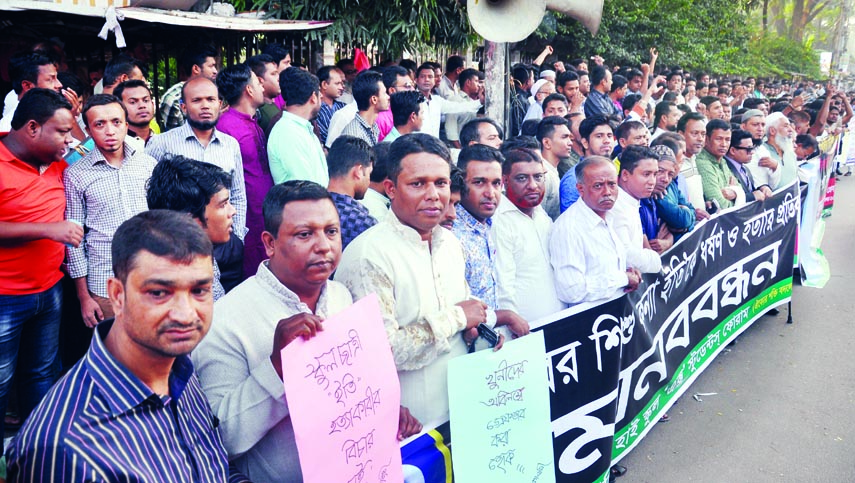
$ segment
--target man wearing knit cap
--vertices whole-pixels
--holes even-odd
[[[546,79],[541,78],[536,82],[533,85],[530,90],[531,96],[529,99],[530,105],[525,116],[524,121],[531,120],[536,120],[538,121],[543,118],[543,110],[542,103],[547,97],[555,92],[555,84]]]

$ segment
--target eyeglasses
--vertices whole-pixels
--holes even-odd
[[[392,86],[397,89],[410,90],[415,90],[415,86],[416,85],[411,82],[402,85],[398,85]]]
[[[743,150],[747,152],[750,152],[755,150],[757,148],[753,146],[748,147],[736,146],[734,148],[736,149]]]

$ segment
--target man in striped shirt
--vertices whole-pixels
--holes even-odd
[[[156,209],[135,216],[117,228],[112,247],[113,278],[108,281],[108,292],[117,317],[99,324],[87,354],[50,391],[28,419],[7,452],[8,482],[51,481],[75,482],[92,481],[223,482],[228,478],[228,462],[217,427],[218,422],[201,390],[188,355],[208,332],[213,314],[211,241],[202,229],[184,214]]]

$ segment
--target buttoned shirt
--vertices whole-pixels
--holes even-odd
[[[662,267],[660,256],[653,250],[644,248],[644,236],[640,215],[640,201],[629,194],[621,188],[618,188],[618,195],[613,207],[609,212],[614,218],[613,229],[620,241],[624,244],[628,266],[638,269],[641,273],[655,273],[660,271]]]
[[[232,185],[230,189],[230,202],[236,209],[233,224],[233,231],[242,241],[246,233],[246,222],[247,200],[244,178],[244,172],[240,146],[235,138],[214,128],[211,139],[206,146],[201,143],[189,124],[185,124],[150,139],[145,152],[159,161],[168,155],[180,155],[198,161],[216,165],[232,176]]]
[[[389,143],[393,142],[398,138],[402,136],[399,131],[395,128],[393,127],[391,131],[385,136],[381,142]]]
[[[561,214],[578,201],[580,195],[576,186],[577,182],[575,171],[575,169],[568,169],[562,177],[561,177],[559,186],[560,208]]]
[[[730,170],[725,164],[723,159],[716,159],[708,150],[704,149],[696,157],[696,164],[702,178],[704,199],[708,201],[716,200],[722,209],[729,208],[734,206],[734,201],[726,199],[720,190],[727,187],[736,189],[732,182],[733,178]]]
[[[461,243],[465,257],[465,276],[473,296],[484,302],[490,308],[494,310],[498,309],[497,288],[497,273],[495,264],[496,254],[496,246],[491,235],[492,220],[488,218],[483,222],[479,221],[464,208],[459,202],[455,207],[457,216],[453,224],[453,233]]]
[[[642,231],[649,241],[657,238],[659,227],[659,220],[656,205],[651,198],[640,199],[639,211]]]
[[[449,101],[437,95],[432,95],[425,101],[426,110],[423,125],[420,132],[426,133],[438,138],[439,137],[443,114],[476,113],[483,105],[477,100],[473,100],[456,102]]]
[[[431,231],[429,241],[425,241],[415,229],[404,225],[391,210],[386,218],[354,240],[344,252],[334,280],[344,283],[357,300],[374,292],[378,295],[387,335],[391,346],[401,385],[401,402],[423,425],[448,420],[447,366],[449,360],[467,352],[461,333],[466,326],[466,316],[458,303],[470,298],[464,272],[465,262],[461,244],[450,231],[438,226]]]
[[[359,113],[345,126],[340,135],[346,135],[356,137],[364,140],[372,147],[378,143],[379,130],[376,123],[369,125],[361,115]]]
[[[274,125],[268,140],[268,153],[273,181],[277,184],[290,180],[307,180],[315,182],[326,188],[329,183],[329,177],[325,154],[312,125],[308,120],[287,111],[283,111],[281,119]]]
[[[621,295],[629,282],[626,272],[627,267],[625,246],[617,237],[613,228],[615,218],[611,212],[605,212],[605,220],[588,207],[582,200],[570,206],[554,223],[549,242],[550,259],[553,269],[556,290],[559,300],[571,306],[586,302],[601,302]]]
[[[334,113],[331,119],[326,140],[324,144],[328,149],[332,144],[341,134],[343,129],[351,122],[358,112],[357,104],[354,101],[345,105],[345,107],[341,108]]]
[[[37,168],[17,158],[0,141],[0,221],[14,223],[54,223],[63,221],[66,203],[62,178],[67,162],[60,160]],[[63,278],[60,268],[65,255],[65,247],[62,243],[46,238],[4,245],[0,251],[0,295],[27,295],[47,291]]]
[[[148,210],[146,198],[146,185],[157,162],[154,158],[132,148],[126,143],[124,147],[124,155],[121,166],[117,167],[110,164],[97,147],[79,161],[68,168],[64,175],[66,202],[65,219],[79,221],[85,227],[85,235],[80,247],[67,247],[68,273],[71,278],[87,277],[88,291],[107,299],[107,280],[113,276],[111,246],[114,233],[122,223],[137,214]]]
[[[544,199],[541,205],[551,219],[556,220],[561,212],[561,191],[560,193],[561,180],[559,176],[557,167],[553,166],[549,161],[544,160],[543,165],[546,171],[545,186],[545,194]]]
[[[618,114],[614,104],[608,94],[601,93],[597,90],[592,88],[588,96],[583,105],[586,118],[598,116],[609,116]]]
[[[447,115],[445,119],[445,130],[446,136],[449,141],[459,141],[459,136],[461,128],[468,122],[476,118],[476,111],[472,112],[469,112]],[[473,100],[464,92],[458,92],[456,93],[452,91],[452,95],[445,99],[451,102],[458,102],[465,103]]]
[[[259,264],[267,258],[265,249],[261,240],[261,234],[264,230],[263,206],[264,198],[273,185],[273,179],[271,174],[267,152],[267,143],[262,129],[256,121],[255,116],[250,116],[235,109],[231,109],[221,116],[217,126],[219,130],[234,137],[239,143],[243,169],[247,201],[246,223],[247,227],[247,235],[245,239],[243,265],[244,276],[253,275]]]
[[[441,78],[440,84],[438,90],[439,95],[446,99],[453,97],[459,93],[459,85],[456,81],[451,81],[445,74]]]
[[[367,208],[372,217],[374,217],[378,222],[383,220],[389,213],[390,202],[389,198],[379,192],[375,191],[373,188],[369,188],[366,192],[364,198],[358,201]]]
[[[696,222],[696,216],[695,209],[691,203],[685,198],[679,189],[676,178],[667,187],[662,197],[655,200],[657,207],[657,211],[661,219],[667,226],[674,235],[675,241],[684,233],[693,229]]]
[[[161,103],[159,109],[159,116],[166,132],[182,125],[185,121],[183,113],[180,108],[181,92],[183,88],[184,82],[178,82],[169,88],[164,94],[161,99]]]
[[[208,334],[192,353],[200,382],[220,423],[220,429],[224,444],[232,463],[252,481],[300,483],[302,478],[294,433],[284,387],[270,360],[276,327],[279,321],[300,313],[313,314],[308,306],[292,291],[280,282],[268,267],[268,262],[262,262],[255,275],[241,283],[215,304],[213,320]],[[341,284],[329,281],[322,290],[314,314],[326,319],[352,305],[351,295]]]
[[[765,153],[774,160],[778,162],[778,166],[773,176],[768,175],[754,176],[755,182],[759,185],[768,184],[773,191],[783,187],[787,186],[798,178],[798,165],[796,155],[792,149],[786,150],[780,156],[774,146],[766,142],[756,151],[757,155],[757,159],[753,158],[751,163],[749,163],[749,169],[753,173],[766,169],[768,174],[768,168],[763,168],[756,164]]]
[[[98,325],[88,352],[48,393],[26,421],[7,452],[7,481],[105,482],[109,481],[186,482],[224,482],[228,477],[228,463],[215,418],[203,393],[188,356],[179,356],[174,360],[169,379],[169,395],[161,395],[154,392],[107,350],[104,341],[114,322],[106,321]]]
[[[531,216],[526,215],[505,196],[503,196],[492,219],[492,233],[496,248],[495,262],[498,279],[497,293],[499,309],[514,311],[526,320],[533,321],[560,311],[566,307],[559,299],[555,290],[554,277],[549,257],[549,237],[553,222],[540,206],[535,207]]]
[[[346,104],[335,99],[331,105],[322,102],[317,118],[317,125],[320,136],[320,140],[322,144],[326,143],[328,133],[332,117],[339,109],[344,108]]]
[[[341,229],[342,249],[346,248],[351,241],[367,229],[377,224],[377,220],[371,215],[368,209],[353,198],[345,194],[330,192],[332,198],[340,217]]]
[[[774,190],[780,184],[783,172],[781,164],[781,158],[772,146],[767,143],[762,143],[752,154],[752,159],[747,165],[747,169],[751,172],[752,178],[757,186],[767,185],[769,188]],[[769,157],[775,160],[779,163],[777,167],[774,171],[769,168],[760,166],[759,161],[765,157]]]

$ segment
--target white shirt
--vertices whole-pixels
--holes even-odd
[[[523,122],[527,121],[532,120],[540,121],[543,117],[543,109],[541,103],[533,102],[529,107],[523,120]]]
[[[0,120],[0,132],[7,132],[11,131],[11,121],[15,111],[19,102],[18,94],[12,89],[4,98],[4,105],[2,117]]]
[[[230,460],[252,481],[277,481],[300,482],[302,478],[294,434],[283,383],[279,378],[270,360],[275,330],[279,320],[301,313],[311,313],[308,307],[272,274],[264,261],[256,273],[215,303],[214,317],[208,334],[192,353],[192,359],[200,382],[215,414],[220,421],[220,432]],[[334,315],[352,304],[350,293],[340,284],[330,281],[323,290],[315,313],[324,318]]]
[[[459,136],[461,128],[468,122],[476,118],[477,110],[458,114],[450,114],[445,117],[445,130],[446,136],[449,141],[459,141]],[[464,92],[454,93],[452,91],[452,96],[446,98],[447,101],[452,102],[469,102],[473,100]]]
[[[703,181],[699,171],[698,171],[694,157],[684,156],[680,174],[684,177],[688,191],[688,200],[695,208],[705,208],[705,200],[703,194]]]
[[[390,200],[384,195],[371,188],[369,188],[366,192],[363,199],[357,201],[367,208],[372,217],[373,217],[378,221],[382,221],[388,215]]]
[[[459,85],[457,81],[452,81],[445,75],[443,75],[438,89],[439,95],[446,99],[449,99],[457,95],[459,91]]]
[[[627,256],[627,265],[637,269],[643,273],[656,273],[662,270],[661,259],[658,253],[651,249],[647,249],[643,247],[644,234],[639,211],[640,202],[622,189],[618,188],[618,197],[611,211],[614,217],[614,231],[625,247]]]
[[[425,102],[426,110],[423,125],[420,132],[426,133],[439,138],[441,123],[441,117],[444,114],[476,113],[482,106],[481,102],[477,100],[464,101],[460,102],[451,102],[437,95],[433,95]]]
[[[746,165],[753,178],[755,187],[764,185],[768,185],[771,190],[775,190],[780,182],[782,177],[783,170],[781,169],[780,162],[775,171],[759,165],[760,158],[769,157],[775,160],[780,159],[776,152],[774,156],[763,143],[753,152],[752,160]]]
[[[496,211],[492,217],[492,234],[497,247],[495,261],[498,278],[497,296],[499,309],[512,310],[528,321],[533,321],[560,311],[566,307],[558,298],[554,284],[554,278],[549,256],[549,237],[553,223],[542,207],[538,206],[534,209],[531,217],[525,214],[503,195]]]
[[[544,158],[543,165],[546,170],[545,189],[545,195],[541,206],[546,212],[552,220],[556,220],[561,213],[560,208],[560,177],[557,168]]]
[[[605,220],[588,207],[582,199],[570,206],[554,223],[549,242],[550,261],[553,268],[556,291],[560,300],[568,305],[576,305],[585,302],[595,302],[604,301],[620,295],[629,282],[626,272],[626,253],[624,245],[618,239],[613,229],[614,217],[611,212],[606,212]]]
[[[355,117],[358,111],[356,102],[352,102],[336,111],[331,118],[328,130],[327,140],[325,145],[327,148],[331,147],[333,142],[339,137],[344,129]],[[341,97],[337,100],[341,101]]]
[[[344,284],[357,300],[371,293],[377,293],[401,385],[401,405],[407,407],[416,418],[426,426],[448,420],[447,364],[449,360],[467,352],[461,331],[466,328],[466,317],[461,307],[454,305],[471,297],[465,278],[465,261],[461,245],[451,232],[438,226],[432,231],[430,245],[414,229],[401,223],[392,210],[385,219],[364,232],[346,247],[334,279]]]

